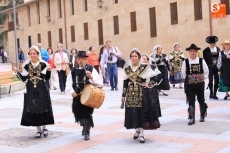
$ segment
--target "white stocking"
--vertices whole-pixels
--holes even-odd
[[[140,128],[140,136],[144,136],[144,129],[142,128]]]
[[[136,128],[135,136],[138,137],[140,132],[140,128]]]
[[[37,130],[37,132],[42,132],[41,127],[42,126],[36,126]]]
[[[46,129],[46,125],[43,125],[42,128],[43,130]]]

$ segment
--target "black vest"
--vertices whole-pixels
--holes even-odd
[[[204,49],[203,53],[203,57],[208,66],[215,65],[217,64],[217,61],[219,56],[220,48],[216,46],[217,48],[217,52],[211,52],[210,48],[208,47]]]
[[[204,82],[203,71],[204,73],[203,68],[203,61],[202,63],[203,59],[201,58],[199,58],[199,63],[197,64],[189,64],[189,60],[187,59],[185,60],[186,66],[186,76],[185,80],[186,84],[195,84],[202,83]]]
[[[72,76],[72,80],[73,82],[72,86],[75,91],[75,92],[80,93],[83,89],[86,84],[90,84],[89,79],[86,75],[85,70],[86,72],[86,70],[91,72],[92,74],[93,68],[91,65],[86,64],[83,69],[79,69],[79,66],[75,66],[72,70],[71,72]]]

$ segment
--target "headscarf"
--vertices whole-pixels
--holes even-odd
[[[160,45],[156,45],[153,47],[153,51],[152,51],[154,56],[155,55],[157,54],[157,50],[160,46],[162,49],[164,48]],[[162,52],[163,54],[163,49]]]
[[[141,57],[141,54],[139,50],[137,49],[139,48],[133,48],[130,53],[130,56],[133,51],[137,51],[140,55]],[[132,64],[131,57],[129,57],[129,64],[132,68]],[[139,64],[143,63],[140,61],[142,61],[140,57],[140,59]]]
[[[41,53],[38,47],[34,45],[35,46],[30,47],[30,48],[27,53],[27,60],[23,63],[22,67],[23,67],[27,64],[31,62],[31,59],[29,55],[30,50],[35,50],[38,54],[38,59],[40,62],[44,62],[47,66],[48,64],[48,63],[42,59],[41,54]]]
[[[151,64],[151,63],[150,60],[151,62],[150,56],[147,55],[147,53],[143,53],[141,56],[141,63],[146,64]],[[143,63],[143,59],[142,56],[146,56],[149,60],[148,59],[148,63]]]

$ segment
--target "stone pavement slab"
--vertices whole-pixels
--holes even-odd
[[[55,125],[48,125],[47,127],[50,133],[49,138],[34,139],[37,130],[33,127],[26,127],[20,126],[21,117],[23,105],[23,90],[9,95],[4,95],[0,102],[0,153],[10,153],[14,152],[21,153],[74,153],[78,152],[83,153],[148,153],[215,153],[230,153],[230,100],[223,100],[224,93],[218,93],[220,100],[213,100],[208,98],[208,90],[205,90],[205,95],[208,106],[208,115],[204,123],[199,122],[199,110],[198,103],[196,103],[196,122],[193,126],[188,126],[187,121],[187,106],[185,102],[185,98],[183,89],[173,88],[168,92],[169,96],[164,96],[160,93],[160,100],[162,112],[162,117],[160,118],[161,128],[154,130],[148,130],[144,132],[146,143],[140,145],[139,140],[133,140],[132,138],[135,130],[128,130],[124,128],[124,109],[120,109],[120,100],[121,96],[123,70],[119,69],[119,91],[110,91],[110,87],[103,87],[106,93],[105,100],[100,109],[95,109],[93,117],[94,117],[95,127],[91,129],[91,140],[85,141],[81,135],[82,128],[75,122],[71,110],[72,100],[70,94],[61,95],[59,90],[50,90],[55,121]]]

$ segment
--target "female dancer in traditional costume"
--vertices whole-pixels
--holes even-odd
[[[140,143],[144,143],[145,142],[144,135],[144,129],[148,130],[152,130],[156,129],[160,127],[160,123],[158,119],[158,117],[151,101],[149,100],[150,96],[149,91],[146,89],[153,87],[154,83],[155,84],[154,80],[154,76],[157,76],[161,72],[158,70],[153,71],[150,66],[149,64],[141,64],[141,55],[137,48],[132,49],[132,50],[130,54],[130,58],[131,62],[129,66],[124,69],[125,73],[125,77],[124,80],[122,97],[121,102],[127,101],[125,103],[125,121],[124,126],[128,129],[136,129],[136,133],[134,135],[133,139],[137,139],[140,138]]]
[[[28,59],[22,66],[23,70],[21,74],[17,69],[18,68],[14,68],[14,71],[18,73],[17,74],[18,78],[25,82],[26,82],[26,87],[24,97],[24,105],[21,122],[21,125],[26,126],[36,126],[37,128],[37,133],[35,137],[36,138],[41,138],[42,133],[46,138],[48,135],[48,131],[46,127],[46,125],[50,124],[54,124],[54,120],[51,102],[49,90],[47,87],[45,82],[49,80],[50,78],[50,69],[46,62],[41,58],[41,54],[37,46],[33,46],[29,49],[28,54]],[[42,125],[42,130],[41,128]]]

